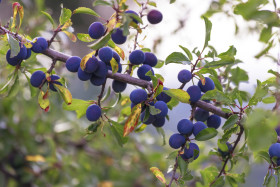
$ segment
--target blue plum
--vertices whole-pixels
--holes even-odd
[[[120,28],[116,28],[111,35],[111,37],[114,43],[119,44],[124,44],[126,42],[127,38],[128,37],[124,35],[122,30]]]
[[[62,86],[62,84],[58,81],[56,81],[60,79],[61,78],[57,75],[51,75],[50,78],[51,80],[49,84],[49,88],[53,91],[57,92],[57,91],[54,85],[55,84]]]
[[[117,93],[123,92],[126,88],[127,87],[127,83],[115,80],[113,80],[112,85],[112,89]]]
[[[185,83],[189,82],[192,78],[192,75],[190,71],[185,69],[183,70],[181,70],[178,74],[178,79],[181,83]]]
[[[210,127],[217,129],[220,127],[221,123],[221,117],[217,115],[211,115],[207,120],[207,126]]]
[[[166,94],[167,93],[162,92],[155,98],[159,101],[165,101],[163,102],[168,103],[171,99],[171,97]],[[170,90],[168,88],[164,87],[163,90]]]
[[[97,64],[98,64],[98,68],[97,69],[94,73],[94,75],[95,75],[99,77],[106,77],[107,73],[108,73],[108,69],[106,65],[103,61],[98,61]]]
[[[207,127],[203,122],[199,121],[194,124],[193,132],[194,136],[197,136],[198,133],[203,130],[207,128]]]
[[[212,79],[211,79],[207,77],[205,77],[205,85],[203,85],[201,80],[199,80],[198,85],[200,87],[201,91],[205,93],[206,92],[210,90],[211,90],[215,89],[215,85]]]
[[[146,73],[150,71],[151,71],[154,76],[154,72],[152,67],[148,65],[145,64],[143,65],[142,66],[138,68],[137,73],[138,77],[143,80],[151,81],[151,78],[148,76],[146,76]]]
[[[144,119],[145,115],[145,111],[141,113],[140,118],[141,122],[147,125],[152,124],[155,120],[156,119],[154,115],[149,114],[148,120],[147,118],[145,122]]]
[[[36,71],[31,75],[30,82],[33,87],[38,87],[42,84],[46,77],[45,73],[42,71]]]
[[[269,154],[271,158],[274,157],[280,158],[280,143],[275,143],[271,145],[269,149]]]
[[[194,143],[190,143],[188,148],[186,148],[184,149],[184,153],[182,154],[181,155],[182,158],[186,160],[194,157],[194,160],[198,158],[199,154],[199,150],[200,152],[198,145]],[[196,155],[194,155],[194,150],[197,150],[198,152],[198,154]]]
[[[155,119],[152,124],[153,126],[158,128],[164,126],[165,122],[165,117],[155,117]]]
[[[91,24],[88,29],[88,34],[89,34],[91,38],[95,39],[99,39],[100,38],[104,35],[105,31],[105,29],[102,23],[100,22],[95,22]]]
[[[145,60],[145,56],[143,51],[139,50],[135,50],[129,55],[129,59],[130,63],[135,64],[133,65],[138,65],[143,63]]]
[[[138,15],[135,11],[131,10],[128,10],[124,12],[126,13],[135,14],[137,17]],[[132,17],[134,16],[130,16],[130,17],[134,23],[138,24],[139,22],[134,18]]]
[[[39,37],[35,38],[32,42],[32,46],[31,50],[36,53],[42,53],[44,51],[48,48],[48,43],[46,39],[42,37]]]
[[[98,68],[99,62],[98,64],[98,59],[94,56],[93,56],[87,60],[86,65],[84,71],[88,73],[92,73],[96,71]]]
[[[133,104],[138,104],[146,100],[147,100],[148,96],[146,91],[142,89],[137,89],[133,90],[130,94],[130,98],[131,102],[135,103]]]
[[[77,56],[73,56],[69,58],[68,58],[66,62],[66,67],[68,71],[73,72],[77,72],[80,66],[81,58]]]
[[[186,138],[182,135],[178,133],[173,134],[170,138],[169,141],[170,148],[171,146],[173,149],[177,149],[184,145],[186,141]]]
[[[89,121],[97,121],[101,116],[101,109],[98,105],[94,104],[93,104],[89,106],[86,111],[86,116]]]
[[[193,102],[197,102],[201,97],[201,91],[199,87],[194,85],[192,86],[191,86],[187,89],[187,93],[191,96],[190,97],[189,101]]]
[[[99,48],[98,55],[100,59],[101,60],[107,64],[108,62],[109,64],[113,56],[113,52],[111,48],[109,47],[104,47],[100,49]]]
[[[157,24],[161,22],[163,18],[163,16],[161,12],[156,10],[152,10],[148,13],[147,17],[148,21],[152,24]]]
[[[194,117],[196,121],[203,121],[203,122],[207,120],[209,116],[209,112],[203,109],[199,108],[197,108],[194,113]]]
[[[179,121],[177,125],[177,128],[178,132],[184,135],[190,136],[192,134],[194,125],[193,124],[190,120],[186,119],[183,119]]]
[[[99,77],[94,74],[93,73],[90,79],[90,81],[93,85],[97,86],[101,86],[104,82],[105,84],[106,79],[106,75],[105,77]]]
[[[228,150],[227,151],[223,151],[219,148],[218,147],[218,152],[220,152],[223,158],[224,157],[225,157],[229,155],[230,153],[230,151],[231,153],[233,148],[232,145],[228,142],[226,142],[226,143]]]
[[[166,103],[162,101],[157,101],[154,105],[155,108],[160,110],[161,112],[155,115],[157,116],[155,117],[162,118],[166,116],[168,112],[168,108]]]
[[[144,64],[150,65],[152,67],[156,66],[158,61],[157,57],[152,53],[150,52],[145,52],[144,55],[145,55],[145,59],[143,63]]]
[[[81,69],[81,67],[79,67],[78,72],[78,78],[82,81],[86,81],[90,79],[91,78],[91,74],[86,72]]]

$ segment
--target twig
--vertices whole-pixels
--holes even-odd
[[[61,26],[58,26],[56,30],[55,28],[52,38],[48,41],[48,47],[50,47],[50,46],[54,40],[54,39],[61,30]]]
[[[106,83],[107,79],[106,77],[104,84],[103,82],[102,86],[101,91],[99,95],[98,96],[98,104],[101,108],[101,100],[104,93]]]

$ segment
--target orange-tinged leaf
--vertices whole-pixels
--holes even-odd
[[[76,42],[77,38],[76,38],[75,34],[72,33],[67,31],[61,31],[65,33],[72,42]]]
[[[126,136],[134,130],[138,123],[139,118],[141,113],[141,103],[137,104],[137,105],[133,107],[132,111],[125,124],[124,129],[123,135],[124,137]]]
[[[66,88],[62,86],[57,84],[52,84],[56,87],[54,88],[57,88],[64,101],[67,105],[70,105],[72,102],[72,95],[70,91]]]
[[[112,69],[112,73],[115,74],[118,70],[119,66],[118,68],[118,63],[117,62],[113,57],[110,62]]]
[[[166,180],[162,172],[156,167],[151,167],[150,170],[163,184],[166,184]]]
[[[32,162],[45,162],[46,161],[44,157],[40,155],[27,155],[25,158],[25,160]]]
[[[48,95],[48,91],[45,93],[41,90],[38,97],[38,102],[40,107],[47,112],[49,109],[50,101],[49,103]]]
[[[90,58],[94,55],[96,51],[94,51],[90,53],[83,57],[80,64],[81,69],[84,70],[86,66],[86,63],[88,60]]]
[[[121,3],[120,1],[119,6],[122,6],[122,4],[125,4],[127,0],[121,0]]]
[[[20,20],[19,29],[21,26],[24,14],[24,11],[23,6],[21,6],[18,8],[18,12],[20,17]]]
[[[119,55],[122,59],[123,61],[125,57],[125,54],[123,50],[119,47],[116,45],[115,44],[114,49]]]
[[[20,19],[20,23],[18,29],[20,28],[24,14],[24,11],[22,6],[17,2],[13,3],[13,22],[11,28],[11,29],[15,27],[16,25],[16,19],[17,13],[19,13]]]
[[[205,85],[205,77],[199,72],[194,73],[198,76],[199,76],[200,79],[202,83],[202,85]]]

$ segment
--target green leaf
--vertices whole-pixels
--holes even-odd
[[[102,124],[101,123],[100,120],[99,120],[95,122],[90,125],[86,128],[86,134],[89,134],[87,135],[92,134],[96,132],[97,132],[98,127]]]
[[[258,59],[264,55],[268,53],[268,52],[273,46],[273,39],[272,41],[268,43],[267,47],[258,53],[258,54],[254,57]]]
[[[259,41],[266,43],[269,41],[272,36],[272,27],[264,27],[261,32],[260,36]]]
[[[157,7],[156,3],[152,1],[148,1],[148,4],[152,6]]]
[[[165,132],[163,128],[156,128],[156,130],[158,133],[158,134],[162,136],[163,142],[162,146],[166,145],[165,136],[166,138]]]
[[[42,11],[41,10],[42,15],[43,13],[51,23],[53,27],[54,28],[55,28],[55,24],[53,19],[49,13]]]
[[[174,98],[179,101],[183,103],[190,103],[189,101],[190,97],[188,93],[186,91],[179,89],[171,89],[167,90],[164,90],[162,91],[171,97]]]
[[[122,147],[128,140],[128,137],[124,137],[122,136],[123,134],[124,126],[114,121],[110,120],[110,123],[112,123],[111,130],[114,135],[116,139],[118,144]]]
[[[205,68],[210,67],[215,67],[217,68],[222,66],[234,64],[235,60],[235,58],[233,57],[227,56],[222,59],[217,61],[213,61],[208,63],[204,66]]]
[[[228,105],[232,104],[232,100],[224,93],[220,91],[215,89],[216,90],[211,90],[206,92],[202,97],[201,100],[216,100],[218,102],[225,103],[223,104]]]
[[[190,61],[183,53],[179,52],[174,52],[168,56],[165,61],[165,63],[166,65],[170,63],[186,64],[190,64]]]
[[[271,163],[271,161],[270,156],[267,151],[259,151],[257,154],[257,156],[262,158],[266,160],[270,165]]]
[[[112,58],[110,62],[112,69],[112,74],[114,74],[118,71],[119,67],[118,68],[119,65],[117,61],[116,62],[115,58]]]
[[[100,15],[96,13],[96,12],[89,8],[84,7],[80,7],[78,8],[73,11],[73,14],[80,14],[80,13],[85,14],[94,15],[92,16],[100,17]]]
[[[57,84],[53,84],[55,88],[56,88],[66,104],[70,105],[72,101],[72,95],[68,89],[62,86]]]
[[[275,103],[276,101],[275,97],[271,96],[269,97],[267,97],[262,100],[263,103],[268,104]]]
[[[103,96],[101,100],[101,102],[105,101],[108,97],[109,99],[109,97],[111,93],[111,87],[108,87],[108,89],[106,95]]]
[[[94,39],[93,39],[88,35],[90,34],[78,33],[77,32],[77,37],[80,41],[87,42],[92,42],[96,40]]]
[[[63,103],[63,109],[69,111],[75,111],[77,113],[77,117],[78,119],[85,115],[86,113],[87,108],[92,104],[94,103],[91,101],[86,101],[78,99],[72,99],[72,103],[69,105],[68,105],[65,103]]]
[[[176,0],[170,0],[170,4],[174,3]]]
[[[61,13],[59,20],[60,21],[60,25],[64,25],[69,19],[71,19],[72,14],[71,10],[66,8],[62,8]]]
[[[160,113],[162,111],[159,109],[155,108],[155,106],[150,105],[149,107],[149,111],[151,115],[155,115]]]
[[[11,98],[16,96],[20,89],[19,80],[19,78],[18,73],[16,73],[14,82],[12,86],[10,88],[8,93],[8,97],[9,97]]]
[[[158,61],[155,67],[153,68],[160,68],[164,65],[164,61],[162,60],[158,60]]]
[[[167,104],[168,108],[171,110],[179,104],[179,101],[177,99],[173,98],[171,98],[171,99]]]
[[[234,125],[236,124],[239,119],[239,116],[235,114],[233,115],[232,115],[227,119],[222,128],[224,130],[226,130],[230,128]]]
[[[180,171],[181,176],[184,176],[186,173],[188,168],[188,164],[180,155],[178,158],[178,164]]]
[[[96,50],[101,48],[106,45],[107,45],[107,44],[111,37],[111,33],[109,33],[102,38],[102,39],[91,45],[88,46],[93,50]]]
[[[11,58],[17,56],[20,51],[20,49],[19,42],[15,39],[14,39],[12,35],[8,34],[7,33],[7,37],[11,52],[10,56]]]
[[[263,98],[267,95],[268,91],[268,87],[264,85],[260,84],[258,84],[254,94],[252,98],[250,99],[248,105],[250,106],[259,104],[258,103],[258,102],[262,101]]]
[[[104,0],[95,0],[93,3],[93,7],[100,5],[102,5],[105,6],[103,5],[108,6],[106,5],[110,6],[111,6],[111,3]]]
[[[205,26],[206,30],[205,35],[205,40],[204,47],[205,49],[208,45],[209,40],[210,42],[210,38],[211,34],[212,24],[211,22],[208,18],[204,17],[203,18],[205,22]]]
[[[190,51],[189,52],[189,48],[188,50],[187,48],[180,45],[178,46],[185,52],[191,62],[193,59],[193,57]]]
[[[246,71],[238,67],[237,68],[231,69],[230,72],[232,76],[231,75],[230,79],[235,85],[239,85],[240,82],[248,81],[249,79],[248,75]]]
[[[208,128],[204,129],[197,134],[195,138],[195,140],[200,141],[205,141],[210,139],[214,137],[218,134],[218,131],[214,128]]]
[[[274,176],[272,175],[271,175],[268,180],[268,182],[266,186],[269,187],[275,187],[276,185],[276,180]]]
[[[30,82],[30,78],[28,77],[26,73],[24,73],[25,76],[28,82],[30,90],[31,96],[31,97],[35,97],[37,94],[37,88],[32,86]]]

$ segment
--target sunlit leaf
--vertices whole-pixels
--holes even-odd
[[[65,103],[63,103],[63,109],[66,110],[71,111],[75,111],[77,115],[77,117],[78,119],[82,117],[82,116],[86,114],[86,111],[89,106],[94,102],[90,101],[86,101],[78,99],[72,99],[72,103],[69,105],[68,105]]]
[[[123,136],[126,136],[134,130],[138,123],[139,118],[141,113],[141,103],[138,104],[132,108],[132,109],[131,113],[126,122],[124,127],[124,131]]]
[[[87,42],[92,42],[96,40],[94,39],[93,39],[88,35],[90,34],[78,33],[77,32],[77,37],[80,41]]]
[[[48,90],[45,94],[42,90],[39,92],[38,100],[39,106],[44,110],[47,112],[49,109],[50,102],[48,98]]]
[[[67,31],[61,31],[65,33],[72,42],[76,42],[77,38],[76,38],[75,34],[72,33]]]
[[[150,170],[163,184],[166,184],[166,180],[162,172],[156,167],[151,167]]]
[[[100,17],[100,15],[91,9],[89,8],[84,7],[80,7],[76,9],[73,11],[73,14],[81,14],[79,13],[85,14],[94,15],[92,16]]]
[[[167,90],[164,90],[162,91],[171,97],[174,98],[179,101],[183,103],[190,103],[189,98],[190,100],[190,98],[189,94],[185,91],[180,89],[171,89]]]
[[[56,87],[54,88],[58,88],[58,91],[62,97],[65,103],[69,105],[72,103],[72,95],[68,89],[62,86],[57,84],[52,84]]]

